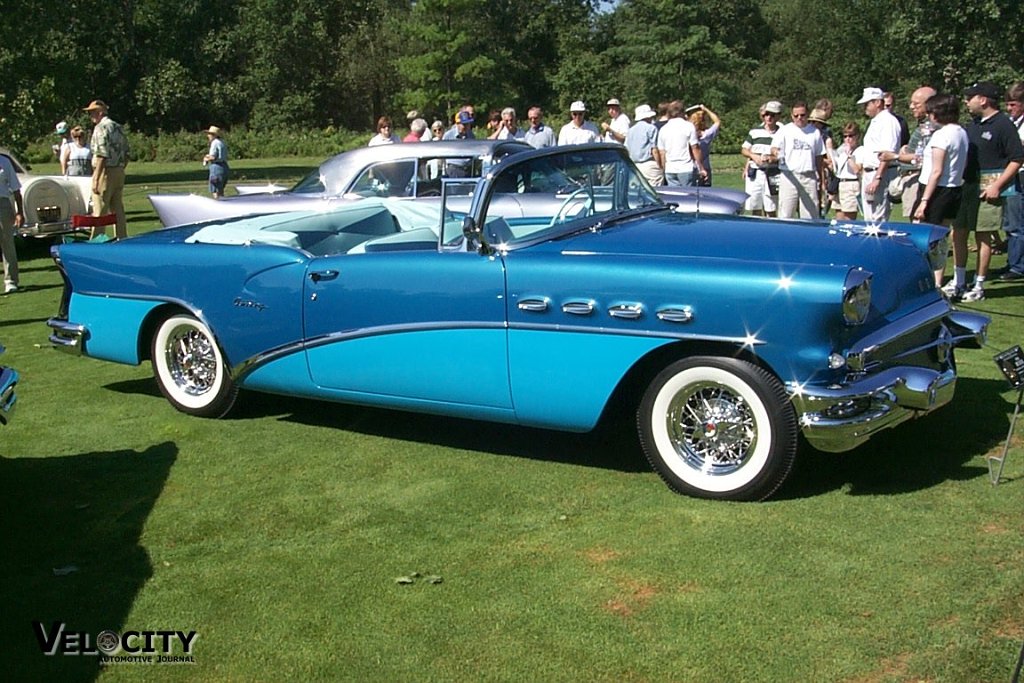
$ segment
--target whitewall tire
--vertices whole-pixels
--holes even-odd
[[[210,329],[194,316],[181,314],[169,317],[160,323],[152,340],[151,358],[155,377],[161,393],[180,411],[193,415],[216,418],[225,415],[234,404],[238,391],[229,374],[221,352]]]
[[[760,500],[772,494],[783,482],[791,469],[796,454],[797,426],[791,402],[780,382],[769,372],[749,362],[730,358],[708,356],[688,358],[673,363],[655,377],[642,397],[637,416],[641,444],[650,463],[671,488],[682,493],[704,498],[739,500]]]

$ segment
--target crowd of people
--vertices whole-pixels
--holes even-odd
[[[94,100],[81,110],[90,117],[93,127],[89,144],[85,144],[85,130],[79,126],[69,127],[64,120],[56,125],[55,133],[60,139],[54,150],[58,158],[64,176],[91,176],[91,203],[94,217],[113,216],[115,239],[127,237],[126,219],[123,201],[125,170],[129,160],[129,144],[122,127],[108,116],[108,106],[101,100]],[[4,269],[4,293],[10,294],[18,291],[18,263],[14,237],[25,221],[24,202],[15,170],[5,156],[0,156],[0,249],[2,253]],[[93,230],[92,238],[105,234],[105,226],[98,224]]]
[[[950,227],[953,240],[954,275],[944,284],[943,269],[935,270],[936,285],[953,301],[977,301],[984,298],[993,249],[1006,248],[1009,266],[998,276],[1004,281],[1024,280],[1024,219],[1021,208],[1021,191],[1024,184],[1024,83],[1016,83],[1004,92],[992,82],[978,82],[967,88],[962,98],[971,122],[961,127],[961,98],[926,86],[916,89],[909,98],[909,109],[917,124],[913,131],[893,110],[893,95],[875,87],[865,87],[859,100],[869,121],[864,134],[856,121],[845,122],[840,131],[842,142],[835,144],[828,124],[833,110],[829,100],[820,100],[809,112],[807,102],[799,101],[790,105],[790,121],[782,126],[783,105],[771,100],[760,108],[762,124],[750,130],[741,148],[746,159],[745,188],[749,196],[746,208],[753,213],[784,218],[825,216],[831,208],[839,221],[860,218],[875,223],[889,220],[893,204],[902,204],[903,218]],[[968,236],[975,234],[976,267],[974,281],[967,283]],[[1006,112],[999,110],[1004,99]]]
[[[1016,83],[1004,92],[991,82],[978,82],[966,89],[962,98],[924,86],[909,97],[910,123],[895,111],[893,94],[873,85],[865,88],[857,102],[869,120],[864,131],[856,120],[845,122],[833,138],[831,101],[822,98],[811,107],[803,100],[789,105],[789,121],[783,124],[784,104],[774,99],[760,106],[760,122],[748,131],[741,148],[747,213],[782,218],[820,218],[832,212],[837,220],[888,221],[895,204],[901,204],[904,219],[951,227],[954,276],[944,284],[943,268],[935,271],[936,284],[953,301],[981,301],[994,249],[1007,249],[1009,266],[998,276],[1003,281],[1024,280],[1024,221],[1021,193],[1024,188],[1024,83]],[[520,128],[513,107],[492,111],[485,126],[487,139],[521,139],[537,148],[604,141],[625,145],[633,162],[652,185],[707,186],[712,184],[711,145],[721,128],[720,117],[703,104],[686,107],[680,100],[658,104],[658,112],[645,103],[636,106],[632,122],[617,97],[606,101],[607,117],[598,125],[588,119],[586,103],[577,100],[569,106],[569,119],[557,133],[545,123],[539,106],[528,109],[529,127]],[[455,113],[450,128],[438,119],[429,127],[416,111],[409,111],[410,134],[402,142],[475,138],[475,108],[466,103]],[[400,142],[390,131],[391,120],[382,116],[370,145]],[[974,281],[966,282],[969,251],[978,253]],[[961,127],[961,98],[972,121]],[[968,247],[969,233],[975,234],[974,247]]]
[[[515,108],[510,107],[491,111],[481,136],[498,140],[512,139],[521,140],[536,148],[589,143],[601,141],[625,145],[634,161],[652,184],[709,186],[712,178],[710,158],[711,145],[722,125],[718,115],[702,104],[685,107],[681,101],[661,103],[656,113],[648,104],[636,106],[632,122],[618,97],[606,101],[607,119],[598,124],[588,118],[589,111],[584,101],[574,101],[569,108],[569,119],[557,132],[545,122],[542,107],[531,106],[527,113],[528,126],[520,127]],[[410,134],[400,139],[392,133],[393,123],[389,116],[381,116],[377,123],[377,132],[367,144],[374,145],[444,140],[477,139],[475,106],[467,102],[453,116],[450,126],[437,119],[429,126],[416,109],[407,113]]]

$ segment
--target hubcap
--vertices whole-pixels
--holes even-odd
[[[741,468],[753,453],[757,440],[756,423],[750,407],[742,397],[724,385],[709,382],[690,385],[673,397],[666,416],[668,434],[677,453],[689,467],[707,474],[716,475],[730,474]]]
[[[217,379],[217,360],[211,340],[198,329],[188,326],[181,326],[174,329],[168,338],[165,355],[169,372],[176,386],[187,394],[195,396],[211,391]]]

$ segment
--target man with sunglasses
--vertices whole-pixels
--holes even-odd
[[[586,120],[586,105],[581,101],[574,101],[570,107],[571,120],[562,127],[559,133],[557,145],[566,145],[584,144],[599,141],[600,134],[595,124]]]
[[[778,120],[782,112],[782,103],[773,100],[764,104],[760,109],[761,124],[749,131],[741,147],[741,154],[748,159],[745,169],[745,190],[748,196],[744,210],[756,215],[775,216],[779,169],[777,162],[772,161],[771,155],[772,139],[779,129]]]
[[[796,101],[791,108],[791,122],[781,127],[772,140],[771,159],[777,162],[781,170],[778,203],[778,217],[783,218],[795,218],[799,212],[801,218],[820,218],[819,198],[824,189],[823,185],[826,151],[820,131],[809,122],[807,102]]]

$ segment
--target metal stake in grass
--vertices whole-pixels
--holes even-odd
[[[1014,432],[1015,424],[1021,408],[1022,399],[1024,399],[1024,387],[1022,387],[1018,394],[1015,409],[1001,456],[988,456],[987,461],[990,480],[993,486],[997,485],[1001,477],[1010,442]],[[994,463],[998,463],[998,468],[993,472]]]

